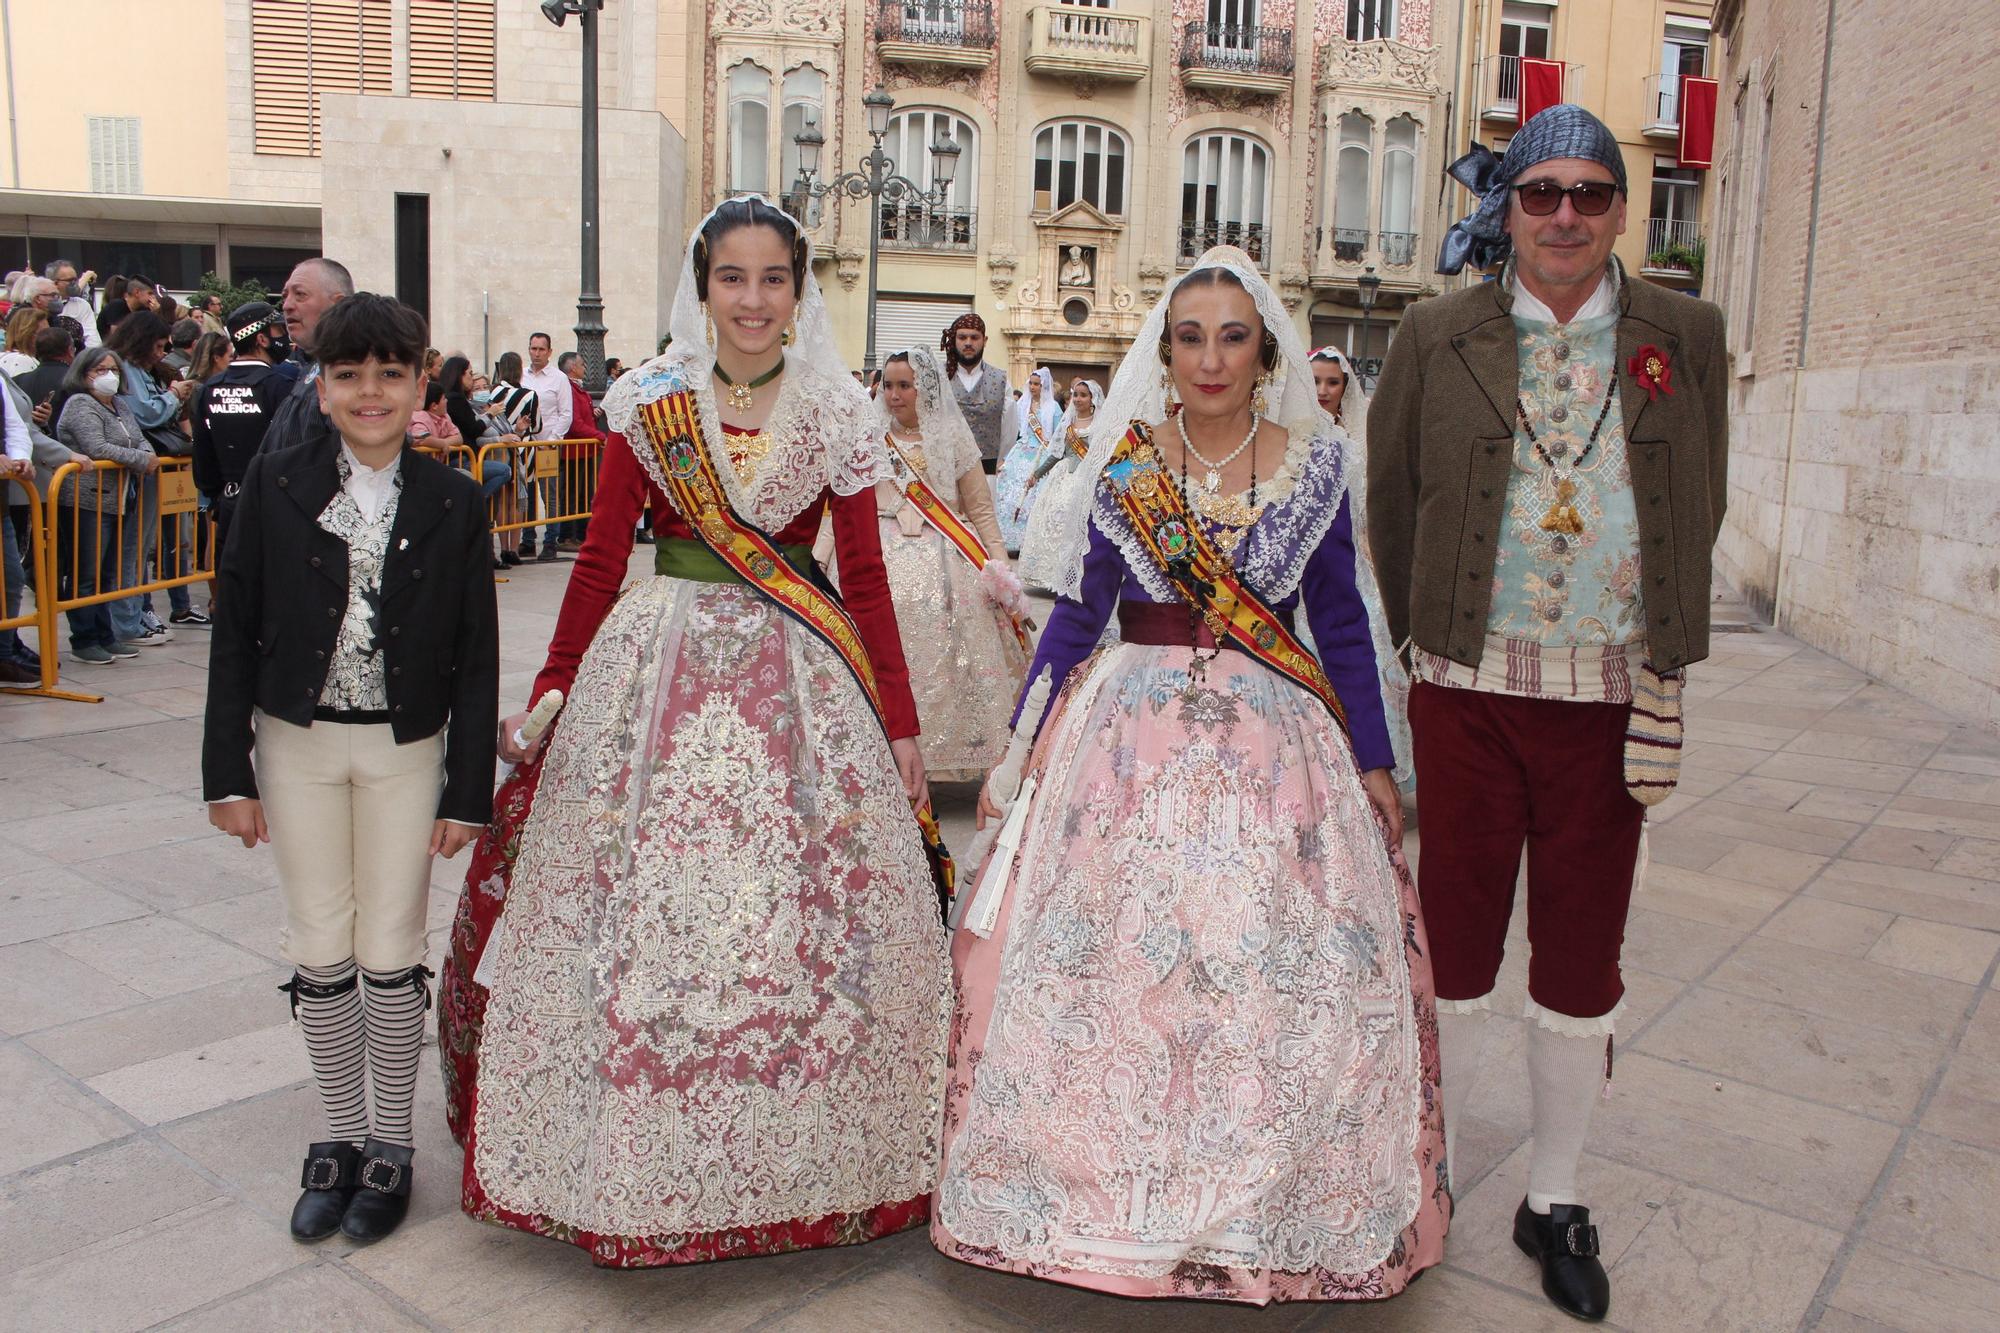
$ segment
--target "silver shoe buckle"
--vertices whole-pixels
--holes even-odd
[[[385,1193],[394,1193],[402,1178],[402,1168],[394,1162],[379,1158],[371,1158],[364,1166],[360,1176],[360,1183],[365,1187]],[[378,1183],[374,1177],[378,1167],[385,1168],[390,1174],[387,1183]]]
[[[1597,1229],[1594,1225],[1583,1223],[1572,1223],[1565,1226],[1563,1239],[1566,1252],[1574,1257],[1582,1258],[1587,1257],[1594,1258],[1599,1256],[1599,1243]]]
[[[338,1187],[341,1174],[340,1163],[335,1157],[320,1156],[310,1159],[307,1165],[304,1188],[311,1191],[327,1191]]]

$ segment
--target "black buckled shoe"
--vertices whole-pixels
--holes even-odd
[[[1559,1308],[1578,1319],[1595,1322],[1607,1317],[1609,1305],[1609,1278],[1600,1260],[1597,1228],[1590,1223],[1588,1209],[1577,1205],[1552,1205],[1547,1215],[1534,1213],[1525,1198],[1514,1217],[1514,1243],[1541,1267],[1543,1292]]]
[[[356,1189],[340,1224],[340,1231],[350,1239],[362,1243],[374,1242],[391,1234],[406,1216],[413,1179],[413,1148],[383,1144],[371,1136],[363,1146]]]
[[[311,1144],[302,1169],[301,1187],[303,1191],[292,1212],[290,1230],[295,1239],[308,1242],[324,1239],[341,1229],[343,1218],[357,1187],[362,1161],[361,1151],[345,1140]]]

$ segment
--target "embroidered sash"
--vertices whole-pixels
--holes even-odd
[[[880,724],[886,726],[879,684],[856,626],[839,602],[795,568],[774,539],[733,511],[702,435],[698,404],[690,391],[679,390],[640,408],[639,420],[666,480],[668,497],[708,549],[755,591],[835,652],[852,674]],[[943,910],[948,908],[956,871],[928,800],[914,812]]]
[[[885,436],[888,446],[905,464],[910,480],[904,490],[905,496],[926,522],[965,558],[975,571],[983,571],[991,558],[977,534],[945,503],[927,483],[893,436]],[[1007,611],[1010,627],[1023,649],[1032,655],[1031,641],[1026,627],[1015,613]]]
[[[1246,586],[1189,513],[1179,489],[1165,471],[1147,428],[1135,422],[1116,450],[1106,469],[1115,497],[1139,541],[1181,595],[1198,608],[1211,633],[1219,640],[1226,638],[1266,666],[1310,691],[1328,708],[1344,734],[1349,733],[1345,710],[1318,660],[1301,645],[1279,617]]]

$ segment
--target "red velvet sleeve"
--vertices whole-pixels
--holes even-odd
[[[645,475],[623,436],[613,433],[606,446],[586,539],[571,572],[545,664],[534,684],[529,707],[550,688],[571,692],[579,662],[622,588],[647,487]]]
[[[830,502],[843,603],[864,642],[881,691],[887,733],[891,739],[916,736],[920,729],[881,551],[879,526],[873,489],[867,488],[851,496],[830,495]]]

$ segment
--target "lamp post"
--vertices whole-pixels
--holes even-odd
[[[873,147],[858,169],[815,182],[825,139],[812,121],[793,139],[799,151],[800,172],[790,191],[802,216],[806,200],[841,194],[853,199],[870,199],[867,339],[864,369],[870,375],[878,368],[876,342],[879,250],[882,200],[912,201],[930,210],[944,207],[962,149],[943,132],[930,147],[934,185],[928,191],[896,172],[896,162],[881,149],[895,103],[893,97],[879,86],[862,98]]]
[[[602,319],[603,304],[599,288],[599,197],[598,14],[605,0],[543,0],[539,9],[559,29],[570,15],[579,16],[582,35],[581,141],[581,178],[582,212],[580,247],[581,268],[575,332],[577,348],[585,367],[585,388],[594,400],[601,399],[606,389],[604,345],[606,329]]]
[[[1371,374],[1368,368],[1372,364],[1370,336],[1373,310],[1376,304],[1382,279],[1375,271],[1373,266],[1367,266],[1363,274],[1357,281],[1358,303],[1363,313],[1361,340],[1361,354],[1356,367],[1363,380],[1362,388],[1369,391]]]

